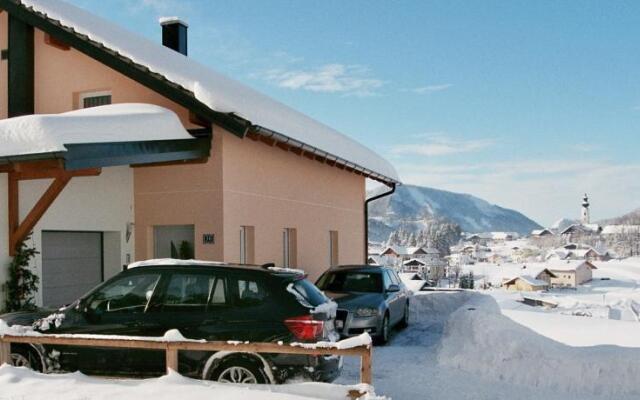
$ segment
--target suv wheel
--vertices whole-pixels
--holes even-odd
[[[390,330],[391,328],[390,326],[389,315],[387,314],[386,313],[382,322],[381,329],[380,333],[377,338],[377,343],[380,345],[384,345],[388,342],[390,334]]]
[[[216,369],[210,378],[222,383],[260,384],[267,383],[267,378],[266,378],[263,370],[253,362],[243,358],[233,357],[222,362]]]

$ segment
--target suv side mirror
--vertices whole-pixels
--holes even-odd
[[[400,290],[400,289],[399,285],[395,284],[391,284],[386,290],[386,292],[399,292]]]

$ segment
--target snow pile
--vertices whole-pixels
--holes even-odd
[[[10,156],[67,151],[65,145],[72,144],[184,139],[194,138],[186,131],[175,113],[163,107],[147,104],[125,103],[95,107],[56,114],[38,114],[5,119],[0,122],[0,156]]]
[[[46,317],[38,320],[33,323],[33,328],[41,331],[45,331],[49,330],[52,326],[56,328],[60,327],[65,318],[65,313],[54,313]]]
[[[286,136],[296,142],[309,145],[395,180],[400,181],[397,173],[391,164],[373,151],[331,128],[263,94],[256,91],[172,50],[72,5],[56,0],[21,0],[25,5],[29,6],[68,27],[142,65],[191,91],[197,99],[215,111],[226,113],[233,113],[247,119],[253,123]]]
[[[151,259],[133,262],[128,265],[127,269],[131,269],[146,266],[178,266],[182,265],[197,266],[199,265],[204,266],[222,266],[229,265],[222,262],[210,261],[199,260],[191,259],[187,260],[179,259],[166,258],[162,259]]]
[[[338,341],[339,342],[322,341],[314,343],[304,343],[294,342],[289,345],[296,347],[300,347],[308,349],[316,349],[320,348],[333,349],[348,349],[357,347],[362,346],[371,346],[372,340],[369,334],[365,332],[357,336],[352,337]]]
[[[345,400],[349,391],[353,390],[372,389],[368,387],[317,383],[309,383],[278,385],[235,385],[189,379],[174,372],[159,378],[139,380],[108,380],[88,377],[78,372],[69,374],[42,375],[25,368],[19,368],[3,365],[0,369],[0,386],[2,390],[2,398],[13,399],[51,399],[82,400],[86,399],[99,400],[137,400],[141,398],[151,398],[155,400],[173,400],[187,397],[191,400],[217,399],[234,400]],[[360,399],[375,400],[384,400],[384,398],[376,396],[373,391]]]
[[[578,396],[582,394],[601,395],[611,398],[618,396],[640,396],[640,382],[637,378],[640,373],[640,349],[621,348],[616,346],[570,347],[540,335],[502,315],[497,304],[491,297],[476,295],[469,302],[452,314],[446,324],[443,337],[439,347],[438,360],[441,365],[459,369],[497,381],[502,381],[538,389],[551,389]],[[576,329],[574,335],[586,334],[582,329]]]

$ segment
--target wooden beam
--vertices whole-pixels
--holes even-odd
[[[8,179],[8,211],[9,245],[9,251],[10,255],[13,255],[15,250],[11,240],[12,233],[16,231],[19,225],[19,182],[15,176],[14,173],[10,173]]]
[[[10,231],[10,254],[11,256],[15,255],[16,247],[20,242],[24,240],[47,210],[62,191],[71,178],[71,174],[67,174],[56,178],[34,206],[23,221],[19,225],[16,229]]]
[[[18,180],[50,179],[53,179],[64,176],[77,177],[98,176],[101,172],[101,168],[93,168],[89,169],[86,169],[74,171],[66,171],[59,169],[28,170],[14,173],[18,178]]]

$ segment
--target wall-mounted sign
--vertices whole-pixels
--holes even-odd
[[[203,244],[214,244],[215,240],[215,237],[213,233],[206,233],[204,234],[203,235]]]

